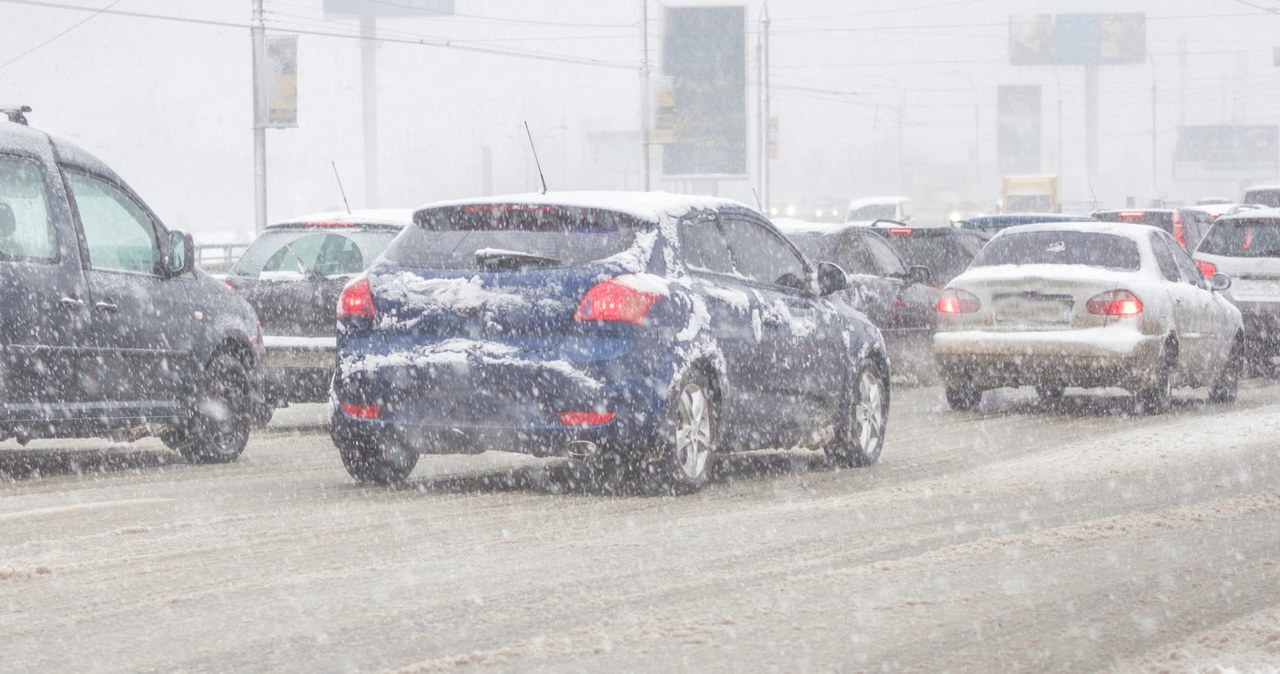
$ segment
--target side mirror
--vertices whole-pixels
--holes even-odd
[[[932,274],[930,269],[926,266],[921,266],[917,265],[909,267],[908,275],[908,279],[913,283],[925,285],[929,284],[932,280]]]
[[[1222,273],[1215,273],[1209,280],[1209,285],[1212,290],[1220,292],[1227,290],[1231,285],[1231,281],[1230,277]]]
[[[170,277],[182,276],[192,271],[195,266],[195,248],[193,240],[190,234],[175,230],[169,232],[168,245],[168,255],[166,261],[166,268]]]
[[[839,266],[829,262],[819,262],[817,269],[817,276],[819,295],[826,296],[849,287],[849,280],[844,270]]]

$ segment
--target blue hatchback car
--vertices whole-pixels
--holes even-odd
[[[677,492],[694,491],[706,482],[709,462],[720,451],[820,446],[846,466],[870,464],[881,454],[889,401],[888,363],[881,334],[861,315],[830,295],[848,285],[844,271],[830,263],[811,264],[765,218],[735,201],[654,193],[562,193],[443,203],[423,207],[371,268],[344,288],[338,307],[338,356],[331,433],[349,473],[361,481],[389,483],[405,480],[422,453],[476,453],[489,450],[568,456],[591,466],[624,466],[623,477]]]

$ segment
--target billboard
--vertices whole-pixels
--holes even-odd
[[[406,17],[440,15],[452,15],[454,11],[454,0],[324,0],[324,10],[326,14],[338,14],[387,17]]]
[[[1180,126],[1174,156],[1174,176],[1178,179],[1225,179],[1271,177],[1280,174],[1280,128],[1275,125],[1205,125],[1205,126]]]
[[[1000,175],[1035,174],[1041,171],[1041,88],[1037,85],[1002,85],[997,88],[997,164]]]
[[[1146,55],[1145,14],[1139,13],[1119,14],[1051,14],[1010,16],[1009,29],[1009,56],[1011,65],[1117,65],[1143,63]]]
[[[297,35],[273,35],[266,37],[267,119],[266,126],[272,128],[290,128],[298,126],[297,107]]]
[[[666,146],[663,153],[663,173],[667,176],[745,176],[747,168],[746,51],[746,12],[743,6],[713,7],[667,7],[663,54],[664,74],[674,79],[674,142]]]

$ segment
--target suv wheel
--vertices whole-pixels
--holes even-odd
[[[331,436],[338,449],[345,468],[352,477],[361,482],[387,485],[403,483],[415,469],[418,459],[418,452],[396,445],[377,442],[361,434],[334,423]]]
[[[202,387],[198,394],[194,413],[187,432],[168,439],[189,462],[201,464],[234,462],[241,454],[247,444],[251,425],[251,390],[248,377],[242,364],[230,355],[222,354],[214,357],[206,367]]]
[[[981,402],[983,392],[968,384],[952,384],[948,383],[945,387],[946,399],[950,408],[957,411],[965,411],[973,409]]]

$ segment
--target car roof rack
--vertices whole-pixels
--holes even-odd
[[[27,126],[28,122],[24,113],[31,112],[32,108],[26,105],[7,107],[0,106],[0,112],[4,113],[7,117],[9,122],[15,123]]]

